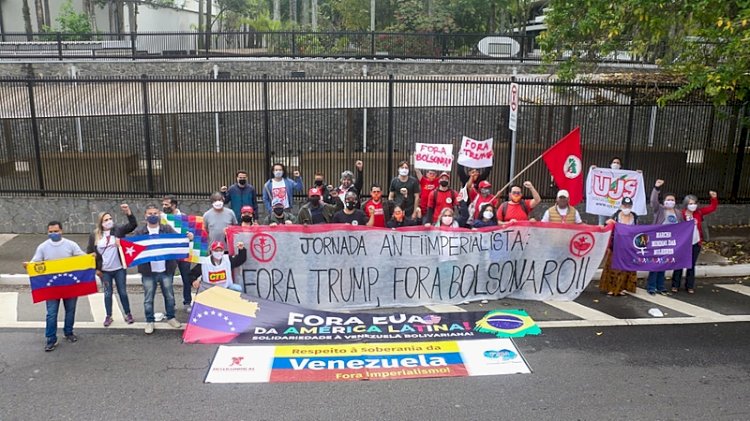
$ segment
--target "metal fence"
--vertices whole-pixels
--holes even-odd
[[[169,193],[187,197],[204,197],[221,186],[233,183],[235,170],[246,169],[258,192],[268,177],[271,163],[284,162],[290,171],[299,170],[308,187],[315,172],[323,172],[328,183],[336,184],[341,170],[352,169],[357,158],[365,162],[365,192],[374,181],[387,186],[396,171],[398,161],[410,158],[415,143],[452,143],[456,152],[463,136],[495,139],[495,162],[489,179],[498,187],[508,180],[510,132],[508,128],[509,78],[349,78],[313,79],[260,77],[244,79],[0,79],[0,193],[26,195],[151,196]],[[675,87],[616,84],[569,84],[525,79],[521,84],[515,169],[522,168],[574,127],[581,126],[585,165],[607,165],[614,155],[622,158],[625,168],[642,170],[648,185],[658,178],[667,180],[666,189],[681,195],[693,193],[705,198],[709,189],[735,201],[750,201],[750,165],[743,165],[748,133],[740,121],[750,110],[738,104],[719,107],[697,100],[657,108],[655,98]],[[543,196],[554,197],[555,189],[543,163],[538,163],[522,177],[536,184]],[[453,188],[458,188],[458,177],[454,177]]]
[[[24,33],[5,33],[0,41],[0,59],[135,59],[241,57],[297,57],[408,59],[471,60],[499,60],[540,62],[541,53],[534,34],[523,35],[427,33],[355,32],[275,32],[154,32],[122,34],[101,33],[93,34],[38,33],[29,35]],[[620,52],[606,57],[589,57],[599,62],[643,63],[642,59]]]

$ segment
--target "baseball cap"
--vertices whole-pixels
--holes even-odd
[[[210,249],[212,251],[213,251],[217,249],[221,249],[224,250],[224,244],[220,241],[215,241],[211,244]]]
[[[283,207],[284,205],[282,200],[278,198],[274,198],[272,201],[272,207],[281,206]]]
[[[308,197],[317,196],[321,196],[321,193],[319,189],[317,188],[310,188],[308,192]]]
[[[450,180],[450,174],[447,172],[442,172],[439,177],[448,177]]]
[[[632,206],[633,204],[633,202],[631,198],[629,197],[623,197],[622,202],[621,200],[621,205],[628,205]]]
[[[254,209],[252,206],[246,205],[244,206],[242,206],[240,214],[248,213],[254,213]]]
[[[478,186],[480,189],[485,188],[490,188],[493,186],[488,181],[484,180],[480,182]]]
[[[563,189],[561,190],[559,190],[556,197],[558,198],[562,197],[569,198],[569,193],[567,190]]]

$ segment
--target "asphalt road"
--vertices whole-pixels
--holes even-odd
[[[347,383],[246,384],[236,385],[203,384],[203,380],[217,345],[181,345],[179,331],[159,330],[150,338],[135,330],[86,329],[78,332],[81,340],[75,344],[63,342],[55,352],[43,353],[43,336],[38,329],[0,329],[0,420],[54,419],[59,420],[143,419],[160,420],[199,419],[252,420],[323,420],[340,419],[363,420],[498,420],[502,419],[535,420],[750,420],[750,406],[747,401],[750,384],[750,323],[721,323],[717,324],[566,328],[546,329],[541,336],[517,339],[516,343],[533,370],[532,374],[478,377]]]

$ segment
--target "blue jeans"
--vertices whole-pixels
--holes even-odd
[[[173,276],[163,272],[159,273],[142,274],[142,281],[144,289],[144,305],[146,321],[152,323],[155,321],[154,314],[154,301],[156,289],[155,290],[156,283],[160,283],[162,295],[164,296],[165,306],[165,311],[167,320],[171,319],[175,317],[175,301],[173,287]]]
[[[237,284],[230,284],[228,287],[228,289],[239,292],[244,293],[242,286]]]
[[[659,272],[650,272],[647,279],[647,288],[648,292],[660,292],[665,291],[664,284],[665,278],[665,274],[664,270]]]
[[[191,304],[192,300],[192,280],[190,276],[191,263],[184,261],[178,261],[177,265],[179,270],[182,281],[183,287],[183,305]]]
[[[694,289],[695,285],[695,266],[696,262],[701,250],[701,246],[699,243],[692,246],[692,263],[691,267],[687,269],[686,281],[685,284],[686,289]],[[682,270],[674,270],[672,277],[672,288],[680,288],[682,277]]]
[[[130,306],[126,288],[126,269],[120,269],[111,272],[103,271],[101,280],[104,288],[104,297],[106,316],[112,317],[113,295],[113,288],[112,281],[114,280],[117,291],[124,310],[125,314],[131,314]]]
[[[60,304],[60,299],[56,299],[52,300],[47,300],[46,305],[47,311],[45,335],[48,343],[53,343],[57,341],[57,324],[58,312]],[[75,298],[62,299],[65,311],[64,326],[63,331],[66,336],[73,334],[73,326],[75,318],[75,313],[77,301],[77,296]]]

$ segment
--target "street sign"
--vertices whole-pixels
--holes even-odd
[[[510,97],[509,104],[510,108],[509,123],[509,129],[515,133],[517,125],[518,106],[519,90],[519,85],[516,83],[511,83],[510,88]]]

